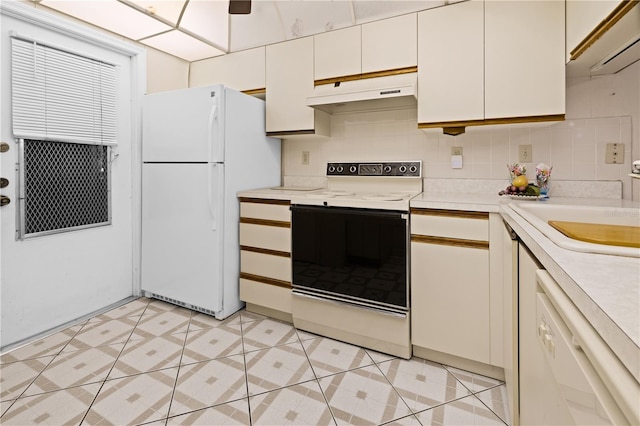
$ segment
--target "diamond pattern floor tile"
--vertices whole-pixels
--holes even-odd
[[[64,352],[57,356],[53,360],[27,389],[24,395],[31,395],[104,381],[120,353],[124,344],[106,345],[84,350],[69,352]]]
[[[504,426],[505,424],[475,396],[472,395],[416,414],[416,416],[423,425],[493,425]]]
[[[169,334],[186,333],[188,330],[191,312],[185,309],[175,309],[175,310],[147,313],[143,314],[134,331],[133,338],[147,338]]]
[[[508,399],[506,387],[503,383],[502,385],[480,392],[474,395],[477,397],[492,411],[504,422],[511,425],[511,420],[509,410],[507,410],[508,404]]]
[[[223,425],[227,426],[238,425],[246,425],[250,424],[248,401],[247,398],[243,399],[192,412],[187,414],[169,418],[166,425],[177,426],[187,425],[200,426]]]
[[[295,329],[291,324],[242,310],[221,321],[213,317],[154,299],[140,298],[73,326],[0,355],[0,424],[9,426],[38,425],[183,425],[365,425],[369,424],[402,426],[483,424],[492,425],[509,424],[506,391],[504,382],[417,358],[406,360]]]
[[[442,365],[417,358],[413,358],[409,360],[397,359],[378,364],[379,368],[390,382],[398,391],[404,400],[414,412],[421,411],[469,395],[469,391],[457,380],[455,376],[447,371]]]
[[[283,387],[292,385],[306,381],[315,379],[314,373],[308,360],[299,342],[278,346],[245,354],[247,379],[249,395],[253,395]]]
[[[64,348],[62,352],[68,352],[93,348],[104,345],[111,345],[125,342],[129,339],[134,328],[137,322],[137,318],[121,318],[106,321],[94,322],[87,322],[82,328],[69,342]]]
[[[501,381],[491,378],[452,367],[446,367],[448,371],[452,374],[466,387],[473,393],[478,392],[498,386],[503,383]]]
[[[78,425],[91,405],[102,383],[96,383],[88,385],[76,387],[18,399],[1,418],[0,423],[7,426],[16,425]]]
[[[202,313],[194,313],[191,318],[188,330],[189,332],[197,330],[205,329],[210,328],[217,327],[226,323],[226,321],[222,321],[217,319],[213,316]]]
[[[124,347],[122,352],[109,375],[109,379],[123,377],[178,366],[181,359],[186,333],[180,334],[172,334],[164,335],[147,339],[129,341]]]
[[[109,320],[122,318],[129,317],[140,317],[143,313],[149,303],[149,299],[144,298],[140,298],[106,312],[91,319],[90,322],[108,321]]]
[[[251,409],[251,425],[332,425],[336,424],[326,403],[320,388],[317,382],[311,381],[250,397],[249,402]]]
[[[341,425],[364,424],[380,424],[404,417],[411,414],[409,407],[403,402],[399,395],[376,366],[369,366],[320,379],[319,382],[338,424]]]
[[[383,424],[386,426],[422,426],[421,424],[415,415],[411,415]]]
[[[183,366],[180,369],[169,414],[173,416],[247,397],[247,388],[245,376],[244,355],[237,355]]]
[[[292,325],[270,319],[263,319],[245,323],[243,323],[242,331],[243,333],[243,343],[245,352],[281,345],[298,341],[296,330]]]
[[[182,360],[182,364],[186,364],[239,354],[243,352],[242,337],[242,332],[239,323],[236,330],[235,325],[221,325],[217,327],[192,330],[188,332]]]
[[[0,356],[0,364],[3,364],[46,356],[55,355],[61,351],[64,347],[78,332],[83,327],[79,325],[71,327],[59,332],[35,341]]]
[[[111,424],[120,425],[145,423],[166,418],[169,410],[169,406],[177,375],[178,368],[169,369],[106,381],[86,416],[83,425]]]
[[[373,360],[369,356],[363,348],[331,339],[321,337],[315,339],[302,341],[302,343],[316,376],[318,378],[346,371],[373,364]]]
[[[29,386],[46,367],[50,364],[54,357],[50,356],[35,359],[31,359],[20,362],[0,365],[0,400],[4,401],[18,398]]]

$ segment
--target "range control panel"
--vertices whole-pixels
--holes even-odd
[[[374,176],[391,177],[421,177],[421,161],[390,161],[388,162],[372,162],[354,163],[356,162],[341,163],[331,162],[327,164],[326,176],[365,176],[370,177]]]

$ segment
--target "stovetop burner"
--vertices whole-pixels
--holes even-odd
[[[327,174],[328,188],[309,192],[292,198],[292,204],[312,205],[374,209],[408,211],[410,199],[422,192],[421,161],[389,161],[385,162],[372,162],[360,163],[348,162],[327,164]]]

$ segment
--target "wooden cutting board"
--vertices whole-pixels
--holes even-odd
[[[618,246],[640,248],[640,227],[636,226],[628,226],[574,222],[558,221],[548,221],[549,225],[556,229],[568,237],[578,240],[593,243]]]

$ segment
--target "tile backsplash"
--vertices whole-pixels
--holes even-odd
[[[532,161],[526,164],[529,177],[534,177],[536,164],[543,162],[553,166],[551,180],[581,181],[621,181],[623,198],[640,200],[640,180],[629,177],[632,161],[640,159],[640,61],[617,74],[594,77],[582,77],[567,79],[566,121],[540,124],[467,127],[465,135],[453,136],[443,135],[440,129],[421,130],[417,129],[417,109],[335,115],[331,117],[331,137],[324,140],[284,140],[283,175],[285,183],[312,184],[323,184],[326,162],[334,161],[423,160],[423,177],[441,179],[508,179],[507,164],[518,161],[519,145],[526,144],[532,147]],[[624,143],[624,162],[620,164],[605,164],[605,150],[607,143]],[[451,169],[451,150],[454,146],[463,148],[463,169]],[[301,163],[304,150],[310,153],[308,166]]]
[[[554,166],[551,179],[566,180],[604,181],[619,180],[623,182],[623,198],[631,198],[631,178],[627,176],[631,169],[632,155],[631,116],[600,118],[576,119],[551,124],[522,126],[493,126],[468,128],[465,134],[457,136],[442,135],[441,130],[424,131],[417,129],[416,109],[336,115],[331,118],[332,136],[325,141],[286,141],[284,145],[284,177],[323,177],[327,161],[422,160],[424,178],[479,179],[508,179],[507,163],[518,162],[519,145],[526,144],[532,147],[532,161],[526,164],[529,178],[535,177],[535,166],[541,162]],[[605,148],[607,143],[624,143],[624,164],[605,164]],[[451,169],[451,150],[454,146],[463,148],[463,169]],[[301,165],[302,151],[310,151],[309,165]]]

